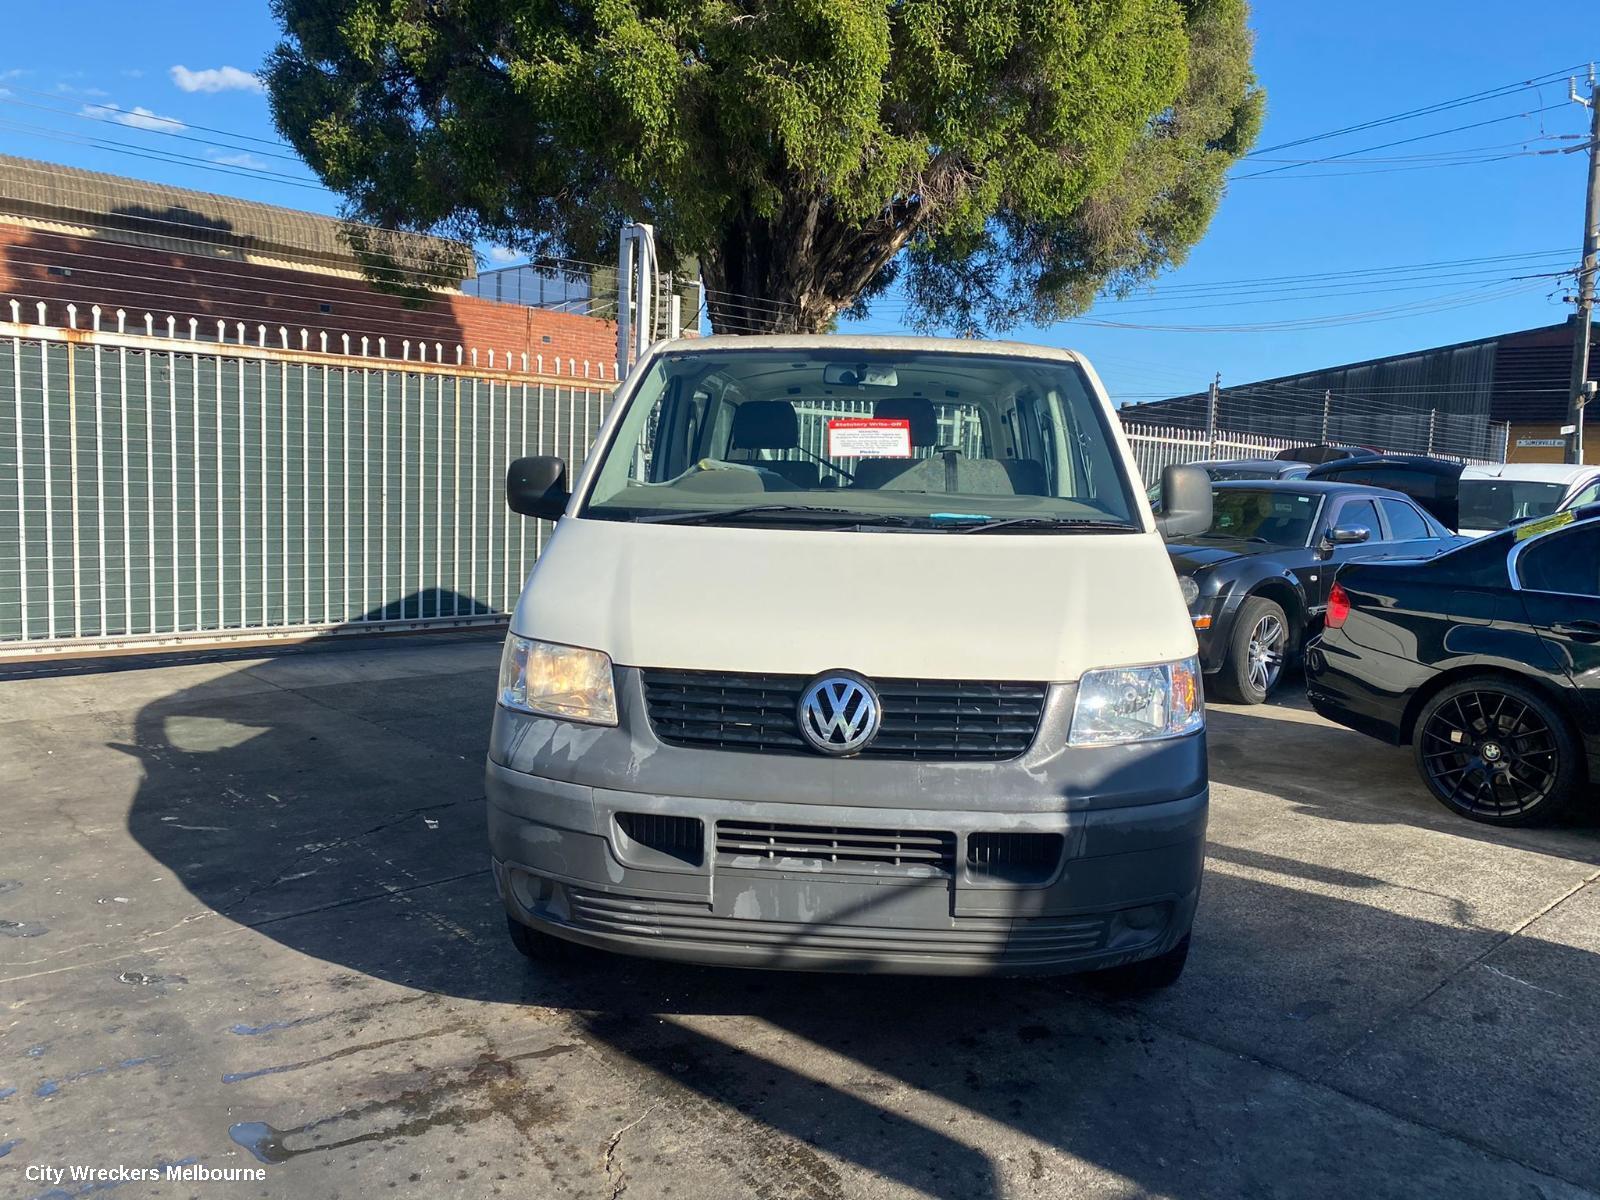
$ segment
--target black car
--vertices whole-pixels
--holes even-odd
[[[1379,488],[1323,482],[1269,481],[1219,481],[1213,484],[1213,519],[1210,531],[1167,545],[1190,608],[1209,688],[1223,699],[1260,704],[1271,693],[1307,638],[1319,628],[1335,568],[1356,558],[1433,556],[1462,541],[1410,498]]]
[[[1497,825],[1519,825],[1554,817],[1600,776],[1600,504],[1517,525],[1425,562],[1352,564],[1339,570],[1322,635],[1307,651],[1308,696],[1318,712],[1342,724],[1392,743],[1412,745],[1419,773],[1437,799],[1462,816]]]

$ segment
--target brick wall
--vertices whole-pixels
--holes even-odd
[[[257,325],[267,325],[270,340],[276,340],[278,326],[288,327],[291,345],[298,345],[299,330],[326,331],[332,343],[348,332],[354,344],[361,337],[389,339],[389,355],[397,357],[402,339],[443,344],[448,359],[456,347],[529,356],[530,366],[542,354],[549,371],[551,359],[574,360],[581,375],[584,362],[607,364],[608,377],[616,354],[616,327],[611,321],[458,295],[442,295],[415,306],[375,290],[358,279],[237,261],[229,258],[175,253],[89,237],[66,235],[0,222],[0,302],[18,298],[25,306],[24,320],[32,320],[34,303],[46,300],[48,322],[64,325],[66,303],[78,305],[80,326],[88,323],[87,309],[99,303],[105,315],[124,308],[131,328],[142,328],[144,313],[152,313],[160,330],[170,314],[184,327],[191,316],[200,320],[200,336],[214,338],[216,321],[245,322],[248,340],[255,340]]]

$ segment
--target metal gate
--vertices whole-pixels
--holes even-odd
[[[566,359],[549,368],[455,351],[447,364],[442,346],[404,343],[401,359],[290,348],[287,329],[272,347],[262,326],[252,346],[219,325],[217,342],[156,334],[148,316],[145,334],[99,329],[99,312],[88,330],[0,321],[0,654],[306,635],[325,631],[485,624],[505,620],[549,527],[511,514],[503,503],[504,467],[524,452],[560,454],[578,470],[609,403],[615,373]]]

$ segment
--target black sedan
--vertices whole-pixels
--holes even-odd
[[[1408,497],[1383,489],[1357,485],[1300,481],[1217,481],[1213,486],[1213,524],[1208,532],[1167,545],[1199,639],[1201,663],[1210,691],[1235,702],[1260,703],[1273,691],[1305,641],[1320,625],[1335,568],[1357,558],[1432,556],[1462,541]]]
[[[1427,562],[1363,563],[1341,568],[1329,602],[1325,632],[1306,652],[1308,695],[1315,709],[1331,719],[1391,743],[1411,743],[1420,774],[1436,798],[1462,816],[1491,824],[1518,825],[1551,818],[1570,805],[1590,781],[1600,780],[1600,504],[1519,525]]]

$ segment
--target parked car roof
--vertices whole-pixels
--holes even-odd
[[[1309,479],[1263,479],[1259,480],[1223,480],[1213,481],[1213,488],[1224,490],[1266,490],[1318,494],[1335,494],[1361,492],[1388,495],[1402,495],[1392,490],[1368,485]]]

